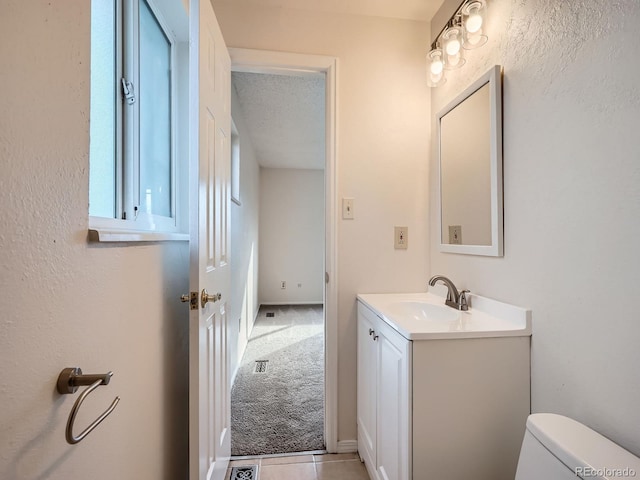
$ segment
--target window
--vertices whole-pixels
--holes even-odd
[[[187,144],[179,137],[187,135],[185,128],[179,128],[178,111],[186,111],[188,92],[186,82],[188,66],[188,19],[181,2],[169,0],[91,0],[91,100],[90,123],[90,180],[89,203],[90,227],[171,233],[186,232],[179,212],[186,208],[186,188],[181,188],[178,158],[186,159],[188,155],[179,149]]]
[[[230,174],[231,180],[231,200],[238,205],[241,206],[240,197],[240,144],[239,133],[232,118],[231,123],[231,170]]]

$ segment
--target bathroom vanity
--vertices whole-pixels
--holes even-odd
[[[514,478],[527,417],[530,412],[530,355],[531,311],[475,295],[469,294],[469,311],[463,312],[444,306],[444,297],[432,293],[412,294],[358,294],[357,391],[358,450],[371,478],[377,480],[411,480],[452,479],[497,480]]]

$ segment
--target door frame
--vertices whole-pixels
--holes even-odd
[[[324,260],[325,270],[329,281],[325,283],[324,296],[325,354],[325,413],[324,436],[326,448],[329,453],[338,453],[338,294],[337,253],[337,149],[336,135],[337,103],[337,57],[237,48],[228,48],[231,61],[231,71],[270,74],[293,75],[297,76],[325,74],[325,255]]]

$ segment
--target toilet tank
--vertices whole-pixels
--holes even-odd
[[[525,434],[520,454],[515,480],[575,480],[576,478],[604,480],[626,478],[640,478],[640,459],[596,432],[576,421],[560,415],[542,413],[530,415],[527,420]]]

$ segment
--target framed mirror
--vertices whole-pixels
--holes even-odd
[[[492,256],[503,256],[503,195],[502,162],[502,78],[501,67],[496,65],[483,75],[438,113],[437,122],[439,189],[438,219],[440,234],[440,252]]]

